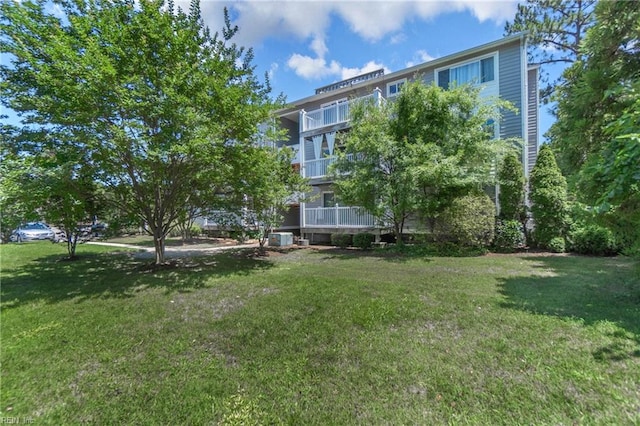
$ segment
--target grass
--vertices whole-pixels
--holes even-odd
[[[169,422],[194,424],[636,424],[640,423],[640,278],[637,265],[628,259],[567,256],[513,255],[454,258],[392,256],[377,252],[294,250],[256,259],[241,251],[183,260],[180,267],[158,271],[126,254],[95,246],[80,246],[81,261],[63,262],[64,251],[50,244],[2,245],[1,417],[32,418],[36,423],[159,424]]]

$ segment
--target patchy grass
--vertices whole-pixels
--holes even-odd
[[[50,244],[2,245],[2,372],[1,416],[27,418],[48,424],[92,423],[285,424],[637,424],[640,420],[640,276],[632,260],[567,256],[505,255],[464,258],[411,257],[386,253],[306,249],[272,252],[267,258],[253,258],[244,251],[182,260],[179,269],[152,271],[144,262],[99,246],[80,246],[81,260],[61,263],[62,252]]]

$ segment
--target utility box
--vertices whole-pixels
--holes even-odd
[[[293,245],[293,233],[287,232],[282,232],[278,233],[270,233],[268,237],[269,242],[269,246],[278,247],[290,246]]]

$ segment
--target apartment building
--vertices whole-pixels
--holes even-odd
[[[289,139],[279,143],[291,147],[296,153],[294,165],[310,182],[313,196],[306,202],[291,205],[281,229],[291,231],[314,242],[326,242],[332,233],[350,233],[369,232],[380,233],[381,225],[376,219],[357,206],[341,205],[334,194],[328,168],[335,161],[339,132],[348,132],[350,125],[350,108],[356,102],[368,99],[375,103],[390,101],[399,94],[403,84],[417,79],[446,88],[454,81],[458,84],[470,83],[481,86],[480,97],[497,97],[511,102],[518,109],[518,113],[506,112],[499,123],[495,123],[496,137],[505,138],[517,137],[523,139],[522,161],[523,169],[527,177],[536,160],[538,149],[538,67],[527,64],[527,46],[526,35],[511,36],[486,44],[388,74],[380,70],[316,89],[315,94],[293,102],[278,114],[281,126],[288,130]]]

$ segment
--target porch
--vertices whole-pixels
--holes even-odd
[[[357,229],[372,229],[377,228],[379,221],[372,215],[363,210],[361,207],[342,207],[337,206],[333,207],[303,208],[303,221],[302,228],[321,228],[342,229],[350,228]]]

